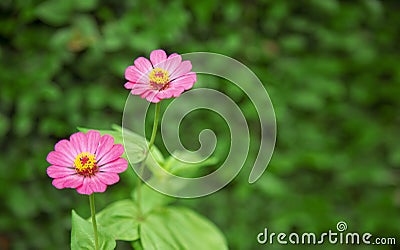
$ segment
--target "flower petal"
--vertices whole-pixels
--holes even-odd
[[[75,169],[67,167],[63,167],[52,165],[53,166],[49,166],[46,171],[47,171],[48,176],[52,178],[61,178],[67,176],[76,174],[76,173]]]
[[[193,86],[197,79],[196,74],[197,73],[191,72],[189,73],[184,75],[174,80],[170,83],[170,87],[177,89],[183,88],[181,89],[186,90],[187,90],[193,87]]]
[[[73,165],[73,161],[69,160],[67,156],[61,152],[57,151],[51,151],[47,156],[46,160],[51,164],[54,165],[68,167],[72,167]]]
[[[88,179],[87,182],[90,187],[90,189],[94,192],[105,192],[107,185],[100,180],[97,176],[97,173],[96,175],[89,177],[88,177],[84,179]]]
[[[184,90],[185,89],[181,88],[176,89],[172,87],[171,87],[167,89],[159,92],[157,95],[157,98],[161,99],[165,99],[173,97],[178,97]]]
[[[129,81],[133,83],[145,83],[149,82],[149,78],[148,74],[149,70],[142,72],[136,67],[134,66],[129,66],[125,71],[125,78]]]
[[[99,145],[100,139],[101,139],[101,135],[98,131],[90,130],[89,130],[86,135],[87,137],[87,151],[92,154],[95,154]]]
[[[90,184],[89,183],[90,179],[86,177],[81,179],[83,179],[82,185],[76,188],[77,192],[81,194],[84,194],[89,195],[93,193],[93,191]]]
[[[148,74],[152,69],[153,68],[152,65],[149,60],[143,57],[138,57],[134,62],[134,64],[136,67],[141,73]]]
[[[99,166],[101,166],[108,163],[113,161],[119,158],[124,152],[124,147],[120,144],[114,144],[111,149],[101,157],[99,155],[98,161],[97,161]]]
[[[153,89],[149,89],[147,90],[141,94],[141,98],[145,98],[150,95],[155,95],[158,91]]]
[[[124,84],[124,87],[127,89],[132,89],[136,84],[137,83],[127,82]]]
[[[149,90],[150,90],[150,88],[148,84],[137,84],[133,85],[131,89],[131,93],[134,95],[140,95]]]
[[[167,56],[165,51],[160,49],[159,50],[155,50],[151,52],[150,56],[150,60],[154,68],[158,67],[163,68],[164,68],[163,61],[164,63],[167,59]]]
[[[113,146],[114,144],[114,139],[112,136],[105,134],[107,135],[103,135],[100,140],[99,145],[96,152],[96,159],[97,161],[103,157],[104,155],[108,153]]]
[[[76,188],[81,186],[83,181],[84,177],[81,176],[77,174],[73,175],[71,175],[60,178],[57,178],[52,181],[53,186],[54,186],[59,189],[66,188]]]
[[[64,139],[55,144],[55,151],[58,151],[64,154],[67,159],[72,162],[74,161],[76,156],[80,153],[68,140]]]
[[[80,132],[79,132],[72,134],[70,137],[70,141],[75,149],[80,153],[85,152],[87,152],[87,146],[88,142],[87,141],[87,137],[84,133]]]
[[[149,92],[149,94],[147,94],[145,98],[150,102],[154,103],[158,103],[161,99],[156,96],[161,92],[157,91],[151,91],[153,92]]]
[[[100,172],[106,172],[119,173],[123,172],[127,169],[128,165],[128,164],[127,160],[123,158],[120,158],[116,160],[103,165],[104,166],[99,167]]]
[[[160,100],[157,96],[157,95],[159,92],[159,91],[151,89],[147,90],[141,94],[141,98],[145,98],[150,102],[156,103],[160,101]]]
[[[96,173],[96,175],[101,181],[101,182],[105,184],[110,185],[117,183],[120,179],[119,175],[117,173],[107,172],[100,172]]]
[[[171,73],[175,71],[179,66],[181,64],[182,58],[179,54],[174,53],[172,54],[171,54],[165,62],[164,64],[164,68],[171,76]]]
[[[187,60],[188,61],[183,61],[176,69],[175,71],[171,72],[171,80],[173,80],[177,78],[190,72],[192,68],[192,66],[191,62]]]

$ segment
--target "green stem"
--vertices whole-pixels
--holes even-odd
[[[137,187],[137,196],[138,212],[140,217],[142,216],[141,197],[141,191],[142,181],[141,177],[143,173],[144,169],[144,163],[146,160],[154,143],[156,137],[160,112],[160,107],[161,107],[160,103],[156,103],[155,106],[155,113],[151,137],[148,145],[148,149],[146,152],[145,157],[141,163],[140,162],[139,171],[139,175]]]
[[[154,143],[156,136],[157,131],[158,123],[160,112],[160,103],[156,103],[155,110],[155,115],[154,120],[152,133],[151,138],[149,144],[149,148],[147,152],[147,156]]]
[[[96,218],[95,206],[94,197],[94,193],[92,193],[89,197],[90,203],[91,217],[93,228],[94,234],[95,246],[95,250],[99,250],[98,237],[97,227]]]

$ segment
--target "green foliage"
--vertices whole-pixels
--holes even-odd
[[[338,220],[346,220],[350,230],[384,236],[399,235],[399,177],[400,155],[398,110],[400,91],[398,39],[400,19],[397,1],[358,0],[354,1],[327,0],[323,1],[232,1],[175,1],[167,3],[158,0],[138,1],[110,1],[0,0],[0,171],[0,197],[3,202],[0,211],[0,249],[69,249],[70,211],[72,207],[86,218],[89,214],[87,200],[72,190],[56,190],[44,172],[48,164],[44,158],[59,139],[68,137],[78,126],[108,129],[114,123],[119,123],[128,92],[123,88],[125,67],[131,64],[133,59],[157,48],[165,48],[168,53],[202,51],[222,53],[240,60],[256,73],[265,84],[275,108],[278,125],[277,145],[270,165],[262,178],[252,186],[247,183],[252,157],[235,181],[217,193],[201,199],[178,201],[178,205],[188,206],[205,215],[221,229],[231,249],[257,249],[256,235],[265,227],[277,231],[319,232],[334,229]],[[229,138],[225,125],[218,117],[199,111],[184,123],[185,131],[181,131],[183,144],[189,148],[198,147],[197,132],[207,127],[215,130],[218,138],[216,157],[223,160]],[[254,143],[251,147],[252,152],[257,150],[258,127],[256,114],[250,100],[229,84],[216,78],[200,76],[196,87],[212,87],[233,97],[246,116]],[[97,196],[96,205],[100,209],[122,198],[128,198],[136,182],[133,171],[129,168],[121,177],[121,181],[106,192]],[[155,144],[166,155],[159,139]],[[327,246],[327,249],[340,249],[344,246]],[[297,249],[312,249],[312,246],[298,246]],[[351,249],[365,249],[364,246],[352,246]],[[389,245],[380,249],[391,249]]]
[[[147,185],[147,191],[143,193],[146,203],[146,210],[144,210],[144,216],[140,216],[137,209],[137,204],[131,200],[121,200],[109,205],[97,215],[97,220],[99,225],[112,239],[116,240],[133,241],[133,245],[139,245],[145,249],[187,249],[195,247],[197,249],[223,249],[227,248],[225,239],[220,231],[211,222],[199,215],[189,209],[181,207],[165,206],[170,202],[166,202],[165,196],[157,192],[153,191],[149,192]]]
[[[96,215],[98,224],[104,228],[113,239],[118,240],[130,241],[134,241],[139,239],[139,234],[138,230],[139,226],[139,221],[137,215],[137,205],[131,200],[120,200],[108,206]]]
[[[72,220],[71,243],[71,250],[91,249],[95,249],[95,240],[92,224],[81,217],[73,210],[72,213]],[[102,250],[112,250],[116,247],[116,243],[114,239],[109,235],[108,235],[106,230],[104,230],[100,227],[98,227],[98,236],[99,248]]]
[[[157,211],[148,215],[141,225],[141,243],[144,249],[227,249],[226,242],[220,231],[211,223],[199,215],[188,209],[180,207],[169,207],[169,208]]]

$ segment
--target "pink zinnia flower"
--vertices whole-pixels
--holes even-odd
[[[145,98],[150,102],[156,103],[163,99],[174,97],[178,97],[182,92],[191,88],[196,81],[196,73],[191,72],[192,66],[190,61],[182,61],[181,56],[175,53],[168,56],[164,50],[153,50],[150,55],[150,60],[143,57],[139,57],[134,61],[134,65],[128,67],[125,72],[125,78],[129,81],[124,85],[126,89],[131,89],[131,93],[134,95],[139,95],[143,98]]]
[[[118,174],[126,170],[128,166],[127,161],[120,156],[124,153],[124,147],[120,144],[114,144],[114,139],[109,135],[105,135],[101,136],[99,132],[91,130],[86,133],[79,132],[71,135],[70,140],[65,139],[58,142],[55,146],[55,151],[50,152],[47,157],[47,161],[52,165],[47,168],[47,174],[54,179],[52,183],[57,189],[68,188],[75,188],[78,193],[90,195],[94,192],[104,192],[108,186],[118,182],[119,178]]]

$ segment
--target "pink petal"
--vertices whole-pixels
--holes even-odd
[[[88,142],[87,141],[87,137],[84,133],[80,132],[79,132],[72,134],[70,137],[70,141],[72,145],[77,151],[81,153],[83,152],[87,152],[87,146]]]
[[[158,49],[160,50],[155,50],[151,52],[150,57],[151,62],[154,68],[159,67],[163,68],[163,67],[162,63],[166,61],[167,60],[167,56],[164,50]]]
[[[140,95],[147,91],[151,89],[149,85],[147,84],[136,84],[130,89],[132,89],[131,92],[133,95]]]
[[[112,136],[106,134],[101,137],[98,148],[97,149],[96,156],[96,160],[99,161],[104,155],[108,153],[113,146],[114,144],[114,140]]]
[[[134,89],[136,90],[132,90],[131,93],[133,95],[142,95],[149,90],[145,89]]]
[[[151,89],[149,90],[147,90],[141,94],[141,98],[145,98],[150,102],[156,103],[160,101],[160,100],[157,96],[157,95],[159,92],[159,91]]]
[[[183,61],[176,69],[175,71],[171,73],[171,77],[169,77],[173,80],[179,77],[188,73],[192,68],[191,62],[189,61]]]
[[[124,87],[127,89],[132,89],[136,84],[137,83],[127,82],[124,84]]]
[[[99,168],[100,172],[106,172],[119,173],[123,172],[127,169],[128,165],[128,164],[127,160],[123,158],[120,158],[116,160],[108,163],[104,165]]]
[[[159,91],[152,89],[148,88],[150,89],[148,89],[144,92],[141,94],[141,98],[145,98],[150,95],[154,95]]]
[[[182,59],[181,56],[175,53],[172,53],[165,62],[164,64],[164,68],[168,73],[169,71],[169,75],[177,69],[181,63]]]
[[[82,185],[82,184],[84,177],[77,174],[73,175],[71,175],[60,178],[57,178],[52,181],[53,186],[54,186],[59,189],[66,188],[76,188]]]
[[[54,178],[61,178],[67,176],[76,174],[76,173],[75,169],[66,167],[55,166],[53,165],[47,168],[47,173],[49,177]]]
[[[148,74],[152,69],[153,68],[152,65],[149,60],[143,57],[138,57],[134,62],[134,64],[136,67],[141,73]]]
[[[115,173],[107,172],[100,172],[96,173],[96,175],[101,181],[103,183],[107,185],[111,185],[117,183],[120,179],[119,175]]]
[[[124,147],[120,144],[115,144],[108,152],[101,157],[98,158],[98,165],[101,166],[108,163],[113,161],[119,158],[124,152]]]
[[[192,88],[197,79],[196,74],[197,73],[191,72],[189,73],[184,75],[174,80],[170,83],[170,87],[178,89],[178,88],[182,88],[185,90]]]
[[[185,90],[182,88],[176,89],[172,87],[169,88],[158,93],[157,96],[160,99],[165,99],[173,97],[177,97]]]
[[[148,72],[149,70],[142,72],[136,67],[134,66],[129,66],[125,71],[125,78],[129,81],[133,82],[134,83],[145,83],[149,81]]]
[[[156,96],[155,97],[150,99],[151,98],[147,98],[148,101],[153,103],[157,103],[161,101],[163,99],[161,99]]]
[[[72,167],[73,165],[73,159],[72,161],[68,159],[68,157],[64,154],[58,151],[51,151],[47,156],[46,160],[51,164],[54,165],[68,167]]]
[[[81,185],[76,189],[78,193],[83,194],[89,195],[93,193],[93,191],[90,184],[89,185],[90,178],[85,177],[87,178],[82,178],[83,180],[82,185]]]
[[[161,99],[156,96],[160,93],[157,91],[153,91],[151,92],[148,94],[147,94],[145,98],[150,102],[154,103],[158,103]]]
[[[95,154],[99,145],[100,139],[101,139],[101,135],[98,131],[90,130],[89,130],[86,135],[87,137],[87,151],[92,154]]]
[[[80,152],[75,148],[73,146],[68,140],[65,139],[60,141],[55,145],[55,151],[58,151],[63,153],[68,160],[69,161],[73,162],[75,159],[75,158]]]
[[[84,178],[87,179],[87,183],[90,187],[90,189],[94,192],[105,192],[107,185],[100,180],[101,179],[97,177],[97,173],[96,175],[90,177]],[[84,182],[85,184],[85,181]]]

